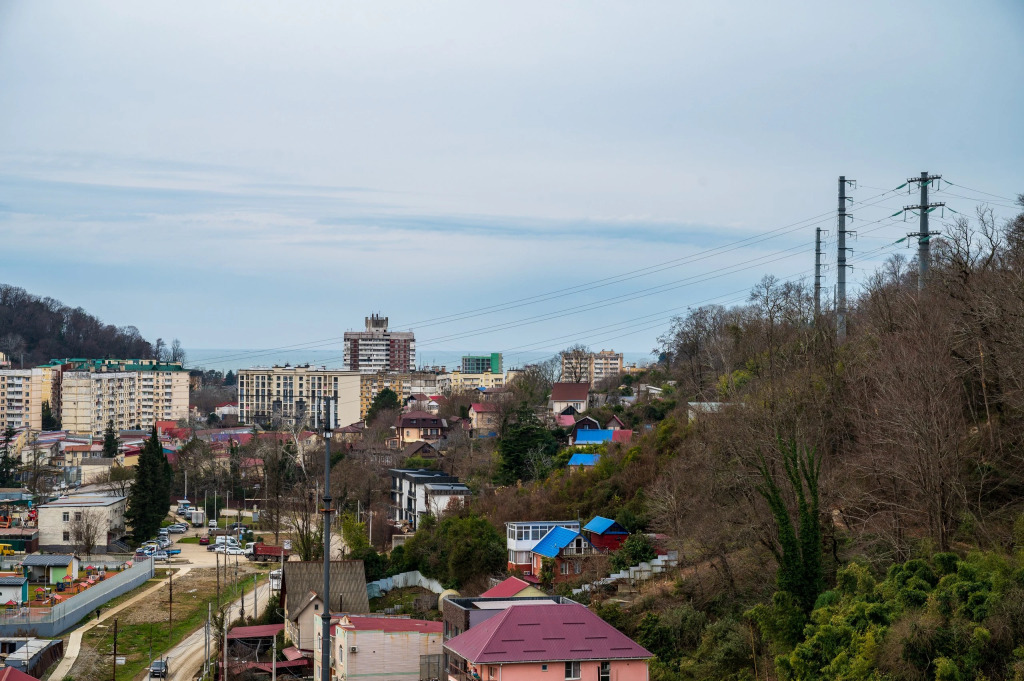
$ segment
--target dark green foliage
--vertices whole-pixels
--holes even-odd
[[[823,577],[818,482],[821,464],[813,449],[798,448],[795,442],[780,443],[782,462],[790,492],[796,498],[796,528],[784,495],[766,461],[761,459],[762,483],[756,488],[767,502],[776,525],[779,545],[776,554],[778,560],[777,585],[779,590],[792,594],[799,606],[808,613],[812,610],[824,583]]]
[[[354,560],[363,560],[364,566],[365,578],[367,582],[374,581],[388,576],[388,557],[378,553],[370,544],[365,523],[358,522],[353,514],[347,513],[342,518],[342,532],[346,548],[346,558]]]
[[[447,587],[456,588],[473,580],[499,572],[506,565],[505,538],[492,524],[482,517],[471,512],[459,514],[448,514],[439,522],[432,516],[424,516],[415,535],[405,545],[405,558],[408,569],[416,569],[428,577],[437,579]]]
[[[224,375],[223,384],[226,386],[234,386],[237,382],[237,378],[235,374],[232,370],[229,370],[225,376]]]
[[[401,401],[397,394],[389,388],[383,388],[374,398],[366,414],[365,422],[369,424],[373,422],[379,414],[391,410],[396,410],[401,408]]]
[[[49,401],[43,401],[41,409],[41,429],[45,431],[52,431],[60,429],[60,422],[54,415]]]
[[[538,459],[553,457],[558,450],[558,443],[552,432],[541,423],[528,405],[522,404],[514,413],[512,419],[505,428],[503,435],[498,444],[498,450],[501,457],[497,477],[500,484],[512,484],[517,481],[533,479],[536,468],[534,462]]]
[[[140,542],[152,537],[160,526],[170,507],[170,498],[172,471],[154,427],[140,454],[135,481],[130,491],[125,521],[131,526],[134,540]]]
[[[654,547],[649,537],[642,533],[634,533],[629,536],[618,551],[611,554],[610,562],[614,570],[619,571],[654,559],[657,555]]]
[[[19,461],[14,455],[14,440],[17,433],[13,427],[8,425],[4,427],[3,436],[3,444],[2,453],[0,453],[0,487],[11,487],[15,485],[15,475]]]
[[[109,420],[104,432],[103,451],[103,456],[107,458],[113,458],[117,456],[120,443],[112,420]]]

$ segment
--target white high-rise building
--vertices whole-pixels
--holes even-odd
[[[344,333],[344,369],[351,371],[357,371],[361,373],[377,373],[383,371],[389,371],[409,373],[415,369],[415,340],[414,333],[410,331],[389,331],[387,318],[375,314],[365,319],[365,332],[348,331]]]

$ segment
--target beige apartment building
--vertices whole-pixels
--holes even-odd
[[[480,389],[499,388],[505,386],[505,376],[500,373],[487,372],[474,374],[466,373],[457,370],[450,373],[439,375],[437,386],[440,393],[457,393]]]
[[[67,360],[62,369],[60,385],[60,414],[62,428],[71,432],[101,436],[109,422],[113,422],[115,429],[151,429],[157,421],[174,421],[187,418],[189,399],[189,373],[178,363],[159,363],[153,360]]]
[[[37,431],[42,429],[42,404],[48,402],[54,414],[59,414],[59,384],[60,372],[49,366],[29,369],[0,369],[0,426],[10,426],[16,428],[27,427]]]
[[[297,366],[256,367],[238,370],[238,414],[240,423],[269,424],[277,418],[289,423],[304,419],[308,428],[312,422],[312,412],[317,398],[328,396],[337,398],[338,423],[341,427],[354,423],[360,419],[360,372],[305,365]]]
[[[430,372],[401,373],[397,372],[380,372],[371,374],[360,374],[360,405],[359,418],[364,419],[367,412],[378,393],[388,387],[396,393],[403,404],[413,395],[418,393],[433,395],[438,393],[438,376]]]
[[[93,553],[105,553],[112,549],[111,544],[126,536],[125,516],[126,508],[126,498],[121,496],[73,495],[38,506],[39,545],[41,550],[61,552],[67,552],[75,546],[76,529],[92,533]]]
[[[623,374],[623,355],[610,350],[603,350],[586,355],[566,352],[561,355],[562,369],[562,381],[568,381],[579,376],[579,382],[587,382],[593,385],[605,378]]]

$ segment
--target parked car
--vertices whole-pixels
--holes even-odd
[[[202,545],[209,545],[210,541],[210,540],[209,536],[205,535],[199,538],[199,544]]]
[[[167,661],[163,660],[155,660],[150,668],[150,678],[167,678],[169,671]]]
[[[217,529],[218,525],[217,526],[217,521],[211,519],[208,524],[209,529]]]
[[[230,525],[226,528],[231,531],[242,530],[249,530],[248,526],[240,522],[236,522]]]
[[[180,524],[171,524],[167,529],[170,534],[182,534],[186,532],[187,526]]]
[[[171,544],[170,540],[162,537],[161,538],[158,542],[158,544],[159,548],[163,549],[168,548]]]
[[[158,536],[165,536],[169,534],[168,528],[164,527],[158,530]]]
[[[167,561],[169,557],[167,551],[157,551],[153,553],[154,560],[159,561]]]
[[[239,547],[235,546],[228,546],[224,551],[225,554],[231,556],[241,556],[245,555],[244,550]]]

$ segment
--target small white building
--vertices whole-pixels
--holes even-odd
[[[443,653],[443,622],[396,617],[370,616],[364,617],[345,615],[331,627],[332,656],[334,665],[334,676],[340,679],[385,678],[391,681],[420,681],[421,656],[437,656],[434,661],[439,664]],[[320,678],[320,635],[318,631],[313,678]]]
[[[19,604],[28,601],[28,582],[27,577],[20,575],[4,575],[0,577],[0,606],[12,602]]]
[[[389,469],[392,478],[391,495],[392,519],[399,523],[407,522],[417,529],[420,516],[428,513],[440,518],[453,504],[464,502],[471,494],[469,488],[455,477],[440,471],[421,469]]]
[[[124,496],[74,495],[60,498],[38,507],[39,549],[46,551],[66,551],[75,547],[75,530],[83,524],[92,532],[93,552],[104,553],[110,551],[112,542],[119,540],[126,535],[125,516],[127,500]]]
[[[520,522],[506,522],[508,563],[507,567],[509,571],[517,570],[528,575],[532,574],[532,559],[531,552],[545,535],[555,527],[562,527],[576,532],[580,531],[581,526],[579,521],[520,521]]]

